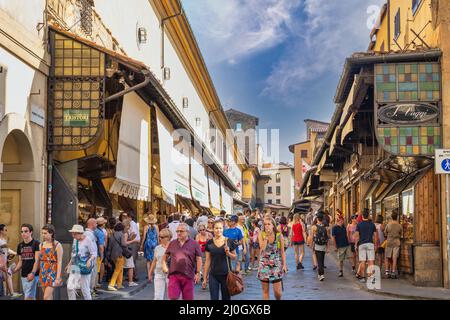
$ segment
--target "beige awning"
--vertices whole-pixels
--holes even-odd
[[[318,165],[317,172],[318,173],[320,174],[321,170],[324,166],[328,158],[328,152],[330,151],[326,150],[323,154],[321,159]]]
[[[330,155],[332,155],[333,152],[337,142],[337,135],[339,128],[340,127],[336,127],[330,143],[329,154]]]
[[[354,131],[353,124],[353,120],[355,116],[354,114],[353,114],[346,123],[342,131],[341,136],[341,145],[345,144],[344,143],[344,141],[348,134],[349,134]]]

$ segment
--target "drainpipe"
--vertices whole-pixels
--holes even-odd
[[[161,69],[164,69],[165,65],[165,47],[164,42],[165,44],[164,36],[165,22],[175,17],[183,15],[184,11],[182,7],[181,6],[181,11],[178,13],[171,16],[166,17],[161,19]]]
[[[144,75],[145,79],[144,81],[136,85],[119,92],[116,93],[106,98],[104,101],[105,104],[111,101],[121,97],[130,92],[138,90],[144,87],[150,82],[151,78],[150,79],[151,74],[149,70],[145,69],[144,69],[140,72]]]

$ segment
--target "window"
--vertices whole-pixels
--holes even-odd
[[[88,35],[92,35],[93,16],[93,12],[92,8],[93,4],[92,0],[80,0],[81,7],[80,11],[81,21],[81,28],[87,36]]]
[[[238,131],[242,130],[242,127],[241,123],[236,123],[236,131]]]
[[[276,188],[276,194],[279,195],[281,194],[281,188],[282,187],[278,186]]]
[[[189,100],[188,97],[183,97],[182,102],[182,107],[184,108],[188,108],[189,104]]]
[[[201,125],[201,119],[202,118],[198,117],[196,119],[196,127],[200,127]]]
[[[281,200],[280,199],[276,199],[276,204],[281,204]]]
[[[307,158],[308,156],[308,151],[306,150],[301,150],[301,158]]]
[[[412,7],[413,15],[415,14],[421,3],[421,0],[412,0]]]
[[[267,193],[271,194],[272,192],[272,187],[269,186],[268,189]]]
[[[216,129],[215,125],[211,120],[210,122],[210,147],[213,153],[217,152],[216,151]]]
[[[250,159],[249,149],[250,147],[250,143],[249,138],[247,135],[245,138],[245,155],[246,159]]]
[[[223,163],[226,164],[227,164],[227,149],[225,141],[223,144]]]
[[[279,183],[280,183],[281,180],[280,173],[277,173],[276,176],[276,182]]]
[[[270,198],[268,201],[268,204],[272,204],[272,200]]]
[[[397,14],[395,16],[394,22],[395,26],[394,37],[396,40],[399,36],[401,31],[400,24],[400,9],[398,9]]]

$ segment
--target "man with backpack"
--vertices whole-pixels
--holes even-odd
[[[317,223],[312,226],[312,238],[313,244],[312,242],[314,253],[315,253],[318,265],[318,277],[319,281],[323,281],[325,279],[324,274],[324,267],[325,255],[328,251],[328,242],[330,238],[328,229],[325,225],[324,220],[324,215],[321,210],[317,215]]]
[[[369,268],[373,268],[375,260],[375,245],[377,242],[377,232],[375,224],[369,219],[369,211],[365,209],[362,216],[363,221],[359,223],[356,228],[355,237],[357,241],[358,245],[359,260],[360,262],[356,276],[361,282],[366,282],[364,277],[366,262],[368,263]],[[369,278],[374,274],[374,270],[373,272],[367,274],[368,278]]]

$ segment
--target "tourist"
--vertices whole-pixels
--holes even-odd
[[[357,241],[358,245],[358,254],[360,263],[358,269],[356,276],[361,282],[365,282],[365,278],[364,276],[366,269],[365,267],[367,262],[370,270],[367,271],[367,278],[370,278],[374,275],[375,271],[373,267],[375,259],[375,244],[377,240],[377,231],[375,225],[369,218],[369,210],[364,210],[362,215],[363,221],[359,223],[356,228],[355,237]]]
[[[95,253],[96,258],[98,255],[102,260],[104,253],[105,241],[103,232],[97,228],[97,222],[95,218],[90,218],[87,222],[87,227],[85,233],[86,236],[90,238],[93,244],[94,243],[97,250]],[[91,294],[95,297],[97,294],[95,287],[97,282],[97,278],[98,274],[97,264],[95,264],[92,271],[90,278],[91,284],[90,282]]]
[[[384,260],[384,252],[385,250],[383,246],[382,246],[385,240],[384,232],[385,226],[383,222],[383,217],[382,215],[378,215],[376,220],[375,225],[377,232],[377,242],[375,246],[376,250],[376,260],[380,269],[382,268]]]
[[[91,277],[95,277],[95,273],[97,261],[97,246],[85,232],[83,226],[79,225],[75,225],[68,231],[72,234],[73,240],[71,257],[65,270],[69,275],[67,290],[69,300],[76,300],[76,290],[78,286],[81,290],[84,300],[92,300],[91,291]]]
[[[63,247],[59,242],[55,240],[55,229],[53,225],[47,224],[42,229],[42,237],[43,241],[40,245],[39,252],[36,252],[35,263],[29,277],[31,280],[39,269],[39,284],[43,291],[43,300],[53,300],[53,296],[54,288],[62,285],[62,273]]]
[[[286,251],[290,244],[289,241],[289,234],[290,232],[287,219],[285,216],[281,216],[279,220],[278,231],[284,237],[285,251]]]
[[[339,261],[339,273],[338,277],[343,277],[343,268],[345,259],[351,259],[353,256],[348,240],[346,227],[344,225],[344,219],[339,215],[335,224],[332,229],[332,236],[334,239],[335,250],[337,254],[337,257]],[[352,269],[356,268],[352,264]]]
[[[144,228],[144,233],[143,231],[144,236],[142,242],[140,246],[140,251],[144,251],[144,258],[146,259],[147,267],[148,278],[150,281],[151,272],[150,274],[151,267],[154,257],[154,251],[158,244],[159,234],[159,230],[157,224],[156,226],[157,221],[156,217],[151,214],[143,218],[147,224]]]
[[[120,222],[114,225],[114,232],[109,237],[109,243],[107,255],[109,261],[113,262],[114,266],[113,272],[108,286],[108,290],[112,291],[116,291],[123,288],[123,272],[126,258],[123,255],[123,250],[127,245],[127,238],[128,236],[125,232],[125,228],[123,223]],[[117,290],[116,287],[116,283],[117,285]]]
[[[243,235],[244,235],[243,242],[243,255],[242,253],[244,265],[243,272],[248,273],[251,271],[250,262],[250,246],[249,242],[250,238],[249,235],[249,231],[245,223],[245,217],[242,213],[238,213],[238,223],[237,227],[241,230]]]
[[[213,217],[209,217],[208,220],[208,222],[206,230],[210,238],[212,238],[214,235],[214,223],[215,221]]]
[[[274,295],[276,300],[280,300],[282,295],[282,279],[284,274],[288,271],[286,262],[286,258],[284,248],[284,239],[280,233],[277,230],[276,222],[273,218],[266,216],[263,221],[264,225],[264,231],[259,233],[260,255],[259,266],[257,276],[257,278],[261,281],[264,300],[269,300],[270,283],[273,285]]]
[[[156,216],[159,220],[160,224],[158,226],[158,230],[160,230],[164,229],[168,227],[168,221],[166,212],[165,211],[162,215],[160,211],[158,211]]]
[[[162,260],[168,246],[172,237],[169,229],[166,228],[161,230],[159,234],[159,238],[160,244],[155,248],[154,253],[154,258],[153,258],[149,273],[149,280],[150,282],[154,281],[154,300],[164,300],[165,293],[169,283],[168,278],[167,272],[164,272],[162,266]],[[153,279],[153,271],[155,275]]]
[[[124,269],[128,270],[127,271],[128,279],[128,286],[131,287],[138,286],[138,284],[134,281],[135,277],[133,276],[135,276],[134,271],[135,273],[135,261],[133,257],[134,252],[132,247],[133,243],[135,243],[136,234],[131,230],[131,220],[129,219],[125,219],[123,223],[124,227],[124,231],[126,235],[126,245],[130,250],[131,248],[132,256],[130,257],[125,259]]]
[[[6,224],[0,224],[0,268],[2,275],[6,282],[7,288],[9,292],[9,296],[12,298],[17,298],[23,295],[19,293],[14,292],[12,276],[14,267],[15,267],[13,263],[8,269],[8,255],[11,254],[15,255],[16,253],[9,248],[7,242],[8,237],[7,234],[8,230]]]
[[[96,219],[97,225],[98,230],[102,232],[103,232],[103,236],[104,242],[103,248],[99,248],[99,252],[101,252],[101,257],[100,254],[97,258],[97,267],[99,274],[96,286],[96,288],[100,288],[101,286],[101,282],[103,281],[105,273],[105,259],[106,249],[108,245],[107,240],[108,242],[108,232],[106,229],[106,223],[108,222],[104,217],[100,217]]]
[[[290,237],[290,243],[294,249],[295,263],[297,270],[304,269],[303,263],[304,253],[304,245],[306,238],[306,231],[305,226],[301,220],[300,216],[297,212],[293,217],[293,223],[291,228]]]
[[[177,239],[177,235],[176,231],[180,222],[180,213],[176,212],[178,213],[174,213],[172,217],[172,221],[168,224],[168,227],[171,232],[172,236],[172,241],[176,239]]]
[[[387,240],[385,252],[385,271],[388,278],[397,279],[397,260],[399,256],[401,243],[401,238],[403,234],[403,229],[401,225],[397,222],[398,216],[398,212],[394,211],[391,216],[392,220],[387,224],[385,230],[384,230]]]
[[[194,300],[194,284],[198,283],[200,279],[200,273],[202,265],[201,251],[200,247],[196,241],[188,237],[188,226],[184,223],[180,223],[177,227],[176,233],[178,233],[177,239],[171,241],[162,258],[162,271],[169,274],[168,296],[170,300],[178,300],[181,294],[183,300]],[[167,266],[167,259],[170,258],[170,267]]]
[[[131,243],[129,243],[129,247],[131,248],[133,256],[133,265],[134,263],[133,272],[133,279],[132,283],[134,283],[138,280],[137,273],[138,275],[137,264],[139,248],[141,240],[138,223],[137,225],[136,221],[135,223],[136,219],[135,213],[131,210],[128,216],[129,216],[130,227],[129,231],[130,235]]]
[[[194,240],[195,240],[198,232],[197,231],[194,227],[195,222],[193,218],[189,218],[184,222],[188,225],[188,229],[189,237]]]
[[[227,276],[230,267],[229,258],[236,259],[235,248],[235,243],[230,239],[225,238],[223,234],[223,227],[224,223],[221,221],[216,221],[214,224],[214,237],[207,242],[205,250],[206,250],[206,258],[204,268],[202,286],[205,289],[209,278],[209,287],[211,300],[219,300],[219,291],[221,294],[222,300],[231,300],[227,285]]]
[[[202,255],[202,262],[204,265],[206,258],[205,250],[206,248],[206,243],[212,238],[208,232],[207,233],[205,224],[202,224],[198,225],[198,233],[195,239],[198,243],[201,249]],[[203,273],[202,276],[201,281],[203,281],[204,275]]]
[[[315,256],[316,256],[318,268],[318,277],[319,281],[323,281],[325,278],[324,274],[325,256],[328,251],[328,244],[330,236],[329,231],[325,225],[324,219],[325,220],[323,212],[318,212],[317,217],[317,221],[315,225],[314,224],[311,230],[312,232],[312,244]]]
[[[259,221],[256,219],[252,221],[252,226],[253,230],[252,234],[251,253],[251,265],[254,270],[258,270],[259,260],[259,253],[260,249],[259,242],[259,234],[261,231],[258,225]]]
[[[355,236],[357,224],[358,224],[357,219],[357,215],[352,215],[351,217],[351,221],[347,226],[347,237],[353,256],[351,260],[353,273],[356,273],[356,265],[359,265],[357,247],[357,241]]]
[[[243,233],[241,229],[236,226],[239,221],[238,215],[232,215],[229,220],[229,227],[224,232],[224,236],[232,240],[237,248],[236,247],[237,260],[232,260],[232,269],[238,272],[242,271],[241,270],[241,262],[243,259],[244,246],[243,241],[244,237]]]
[[[105,241],[107,244],[105,251],[110,251],[110,247],[111,245],[110,241],[112,236],[114,232],[114,228],[117,223],[117,219],[113,217],[110,217],[106,226],[107,236],[107,241]],[[109,283],[110,280],[114,271],[114,261],[110,259],[109,255],[105,253],[105,261],[106,277],[106,281]]]
[[[37,272],[31,276],[31,272],[35,263],[36,252],[39,252],[39,241],[33,239],[33,227],[29,224],[21,224],[21,232],[22,242],[18,246],[17,251],[19,258],[19,260],[13,272],[13,274],[21,270],[21,282],[25,300],[35,300],[36,298],[37,283],[38,281],[36,277],[40,274]]]

